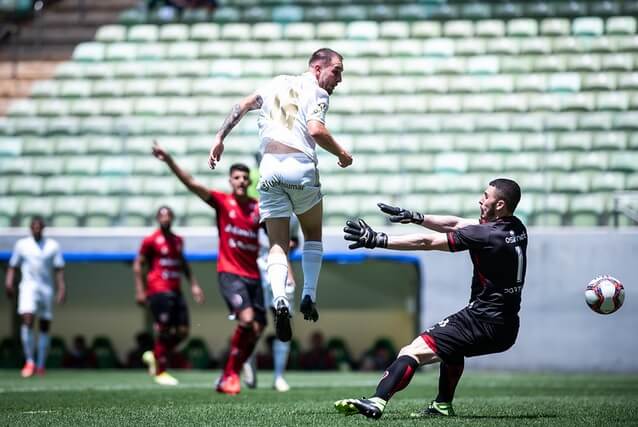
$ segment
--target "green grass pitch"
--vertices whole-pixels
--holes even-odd
[[[409,419],[410,412],[420,408],[435,396],[438,369],[430,368],[417,374],[408,388],[394,397],[381,420],[373,421],[360,416],[345,417],[337,413],[332,406],[334,401],[341,398],[371,396],[380,374],[358,373],[320,373],[290,372],[287,377],[293,389],[287,393],[278,393],[271,389],[272,380],[269,372],[259,373],[259,387],[255,390],[243,389],[240,395],[231,397],[215,393],[211,385],[219,372],[201,371],[173,372],[182,383],[173,389],[154,385],[143,372],[109,371],[50,371],[45,378],[20,379],[18,371],[0,371],[0,425],[14,426],[63,425],[73,426],[120,425],[134,426],[148,425],[275,426],[325,426],[336,427],[354,425],[422,426],[593,426],[638,425],[638,375],[584,374],[552,374],[473,372],[468,368],[460,384],[455,402],[456,418]]]

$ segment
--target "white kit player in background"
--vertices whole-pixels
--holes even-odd
[[[284,342],[276,338],[272,342],[273,366],[273,388],[278,391],[283,392],[289,391],[290,387],[283,375],[286,367],[290,350],[290,342]],[[262,227],[259,231],[259,242],[260,246],[259,255],[257,262],[262,279],[262,284],[264,292],[264,299],[265,303],[270,305],[274,314],[273,296],[271,287],[268,281],[267,267],[267,263],[270,245],[270,241],[264,229]],[[242,371],[244,381],[249,388],[256,388],[257,384],[256,369],[256,350],[245,363]],[[289,249],[292,253],[299,245],[299,223],[296,216],[292,215],[290,222],[290,240]],[[294,295],[296,283],[290,262],[288,265],[289,269],[285,290],[288,301],[292,304],[294,301]]]
[[[259,110],[258,124],[262,159],[260,163],[260,180],[257,188],[260,195],[259,206],[261,220],[265,222],[270,242],[267,270],[274,298],[276,335],[281,341],[288,342],[292,336],[290,321],[290,304],[285,288],[288,272],[289,217],[294,213],[299,220],[304,238],[302,254],[302,266],[304,281],[300,310],[306,320],[317,321],[319,316],[316,307],[316,289],[323,256],[322,235],[322,203],[315,145],[317,144],[338,158],[338,165],[344,168],[352,164],[352,155],[334,140],[324,123],[329,103],[329,96],[341,80],[343,69],[342,56],[333,50],[324,48],[314,52],[310,59],[308,71],[298,76],[283,75],[275,77],[264,86],[235,105],[217,133],[209,157],[209,166],[214,169],[224,150],[224,139],[248,111]]]
[[[14,279],[16,270],[19,266],[21,270],[21,277],[18,296],[18,314],[22,317],[21,338],[25,359],[25,364],[21,372],[22,377],[30,377],[35,374],[43,375],[45,371],[45,365],[49,343],[49,331],[52,318],[54,291],[54,275],[57,291],[55,298],[57,303],[62,304],[65,298],[65,285],[63,272],[64,262],[59,245],[55,240],[42,236],[45,225],[43,218],[35,216],[31,221],[30,228],[32,236],[20,239],[16,243],[9,264],[5,283],[7,296],[12,299],[15,294]],[[33,325],[35,316],[39,317],[40,328],[38,337],[37,354],[37,365],[34,361],[34,340]]]

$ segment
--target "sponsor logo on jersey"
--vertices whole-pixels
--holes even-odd
[[[510,236],[506,237],[505,238],[505,243],[512,244],[514,244],[522,241],[527,239],[527,235],[526,232],[522,232],[521,234],[515,235],[514,230],[510,231]]]
[[[228,223],[224,229],[224,231],[234,235],[244,237],[257,239],[257,234],[256,232],[252,230],[239,227],[229,224]]]

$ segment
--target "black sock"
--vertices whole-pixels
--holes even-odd
[[[439,402],[451,403],[454,397],[456,387],[463,373],[464,367],[464,363],[462,359],[459,363],[452,364],[444,362],[440,362],[440,371],[438,391],[438,395],[435,400]]]
[[[374,396],[387,401],[392,397],[392,395],[406,387],[409,383],[416,369],[419,365],[416,360],[409,356],[400,356],[388,367],[378,385]]]

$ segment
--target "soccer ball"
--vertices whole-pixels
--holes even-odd
[[[594,311],[600,314],[611,314],[618,310],[622,305],[624,301],[624,288],[621,282],[616,278],[609,276],[600,276],[591,281],[587,286],[585,292],[585,300],[589,307]]]

